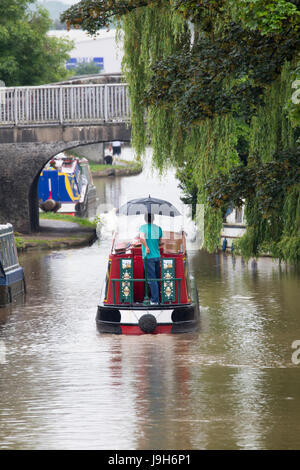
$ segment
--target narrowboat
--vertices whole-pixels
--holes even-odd
[[[88,160],[84,158],[80,159],[75,157],[58,156],[50,160],[40,174],[38,185],[38,191],[39,205],[41,210],[47,212],[53,212],[64,213],[74,215],[82,215],[86,212],[89,202],[96,199],[96,190],[93,184],[92,177],[89,166]]]
[[[4,307],[13,302],[15,298],[25,293],[25,284],[24,269],[19,264],[13,229],[12,225],[8,223],[4,225],[0,225],[0,307]]]
[[[138,235],[134,238],[125,239],[115,232],[113,239],[108,261],[106,277],[102,290],[96,316],[97,329],[102,333],[128,334],[132,335],[168,333],[185,333],[194,331],[198,328],[200,319],[200,312],[197,289],[194,280],[189,271],[185,232],[175,232],[163,230],[163,235],[160,245],[160,276],[157,280],[160,286],[160,302],[154,305],[150,304],[150,288],[144,266],[141,242]]]

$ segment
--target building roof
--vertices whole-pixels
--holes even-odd
[[[90,35],[86,32],[82,30],[71,29],[70,31],[64,30],[52,30],[48,31],[48,36],[54,36],[60,38],[65,38],[73,41],[76,43],[78,43],[90,41],[94,41],[106,39],[111,39],[111,38],[115,39],[116,34],[116,30],[114,29],[108,31],[106,30],[100,30],[95,37]]]

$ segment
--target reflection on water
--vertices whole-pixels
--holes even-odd
[[[281,268],[269,259],[260,259],[256,265],[228,255],[210,255],[200,252],[190,252],[190,265],[197,282],[201,308],[201,328],[197,333],[174,336],[165,335],[132,337],[128,336],[101,335],[96,328],[95,319],[100,288],[105,274],[109,240],[105,240],[87,248],[49,252],[34,252],[21,255],[20,260],[25,269],[28,293],[25,300],[0,310],[0,340],[5,346],[5,361],[0,362],[0,449],[286,449],[299,448],[300,382],[299,366],[292,363],[292,342],[300,337],[299,310],[300,301],[299,272],[293,269]],[[177,184],[172,173],[167,176],[168,195],[155,172],[151,177],[148,173],[132,177],[96,180],[99,200],[119,204],[125,191],[128,199],[143,186],[155,196],[167,198],[176,205]]]

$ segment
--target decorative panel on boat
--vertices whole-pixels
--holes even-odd
[[[163,280],[162,285],[162,289],[161,293],[162,297],[162,302],[171,302],[175,301],[175,280],[171,280],[175,278],[175,258],[163,258],[161,265],[161,275]]]
[[[120,287],[120,302],[132,303],[133,301],[133,283],[126,279],[132,279],[133,277],[133,259],[127,258],[121,258],[120,261],[120,279],[124,279],[125,280],[120,282],[121,286]]]

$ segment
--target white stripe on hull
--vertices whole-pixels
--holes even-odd
[[[129,310],[119,310],[121,314],[121,319],[120,323],[133,324],[137,324],[139,320],[143,315],[148,314],[152,314],[156,319],[158,324],[169,323],[173,323],[172,318],[173,309],[163,309],[159,310],[159,309],[155,310],[151,309],[147,310],[138,310],[133,309]]]

